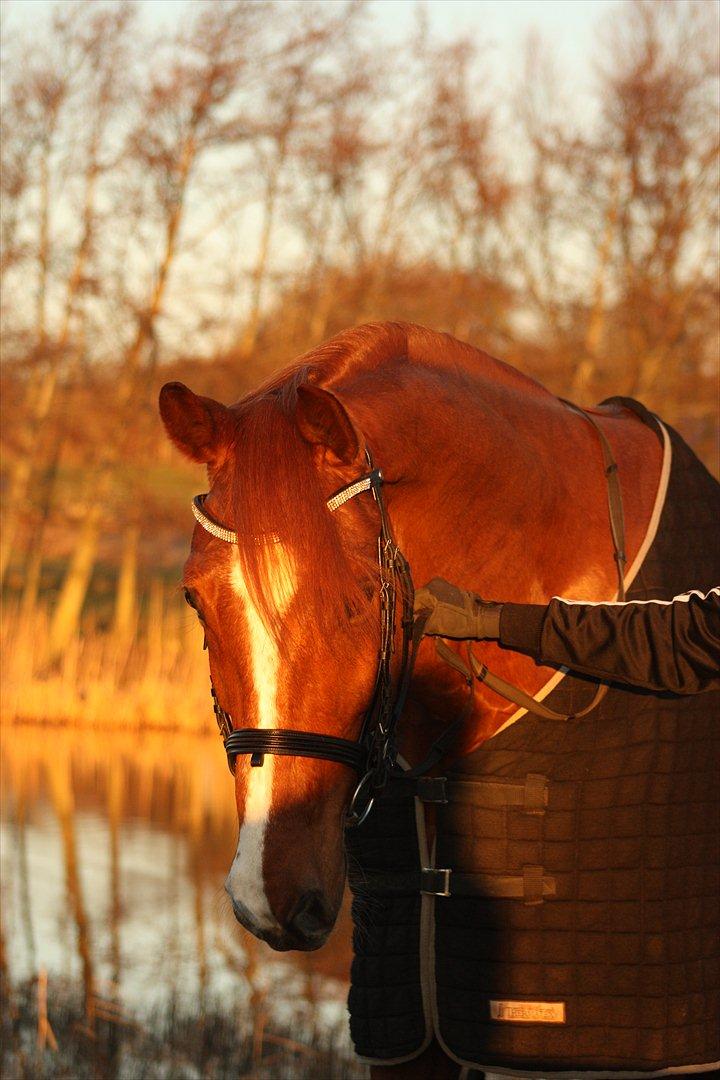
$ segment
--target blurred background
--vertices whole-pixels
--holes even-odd
[[[713,473],[718,476],[718,7],[714,0],[507,1],[183,0],[3,0],[2,9],[1,405],[2,409],[2,922],[3,1035],[11,1075],[236,1075],[363,1075],[349,1058],[343,1006],[351,950],[347,917],[321,953],[281,960],[239,930],[222,898],[221,884],[235,845],[233,793],[210,708],[206,662],[194,617],[183,606],[178,583],[193,524],[188,500],[205,486],[203,471],[181,460],[162,434],[156,392],[170,378],[229,404],[274,370],[350,324],[383,319],[411,320],[468,340],[585,406],[612,394],[634,395],[677,427]]]

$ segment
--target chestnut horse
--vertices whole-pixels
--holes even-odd
[[[170,382],[161,391],[160,409],[169,437],[186,456],[208,467],[207,515],[238,535],[233,545],[196,526],[184,574],[185,593],[204,625],[216,699],[238,727],[289,728],[355,740],[374,689],[379,638],[378,507],[368,494],[353,499],[330,514],[326,504],[332,493],[367,472],[366,448],[384,475],[383,491],[396,539],[409,561],[416,585],[440,575],[489,599],[542,604],[555,594],[599,601],[615,597],[616,581],[602,454],[597,435],[588,422],[527,376],[452,337],[412,325],[385,323],[349,329],[311,352],[230,408]],[[235,793],[240,827],[237,851],[225,884],[238,921],[276,949],[316,949],[324,943],[336,919],[345,884],[344,818],[357,778],[344,764],[312,758],[268,755],[261,769],[240,756],[235,773]],[[655,434],[632,414],[617,408],[591,410],[616,456],[625,508],[628,562],[632,562],[648,525],[661,467],[661,449]],[[401,752],[410,762],[422,760],[425,750],[465,706],[466,687],[425,641],[420,647],[401,725]],[[477,683],[471,712],[452,752],[455,757],[471,752],[497,731],[516,707]],[[505,679],[534,694],[554,673],[523,656],[486,642],[476,648],[480,658]],[[458,1068],[434,1046],[409,1064],[390,1066],[396,1076],[458,1076]]]

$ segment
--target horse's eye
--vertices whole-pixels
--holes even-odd
[[[204,619],[202,613],[197,604],[193,594],[188,589],[184,588],[183,591],[186,603],[195,611],[200,622],[204,625]]]

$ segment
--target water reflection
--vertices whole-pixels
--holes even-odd
[[[201,1014],[210,1000],[244,1021],[261,1043],[267,1022],[317,1029],[345,1029],[345,1000],[350,951],[347,911],[325,948],[317,953],[278,956],[244,932],[235,922],[221,885],[234,850],[237,829],[230,777],[217,740],[152,732],[141,735],[29,727],[4,728],[1,753],[2,799],[0,862],[2,877],[2,934],[9,979],[17,984],[46,968],[49,977],[81,982],[88,1031],[99,1017],[112,1018],[127,1010],[136,1016],[169,1009]]]

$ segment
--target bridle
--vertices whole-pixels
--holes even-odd
[[[215,689],[211,686],[214,711],[232,774],[238,755],[250,755],[252,767],[262,767],[265,754],[314,758],[335,762],[354,770],[361,778],[351,800],[346,825],[359,825],[365,820],[373,804],[373,792],[381,786],[388,775],[403,772],[397,762],[396,732],[409,688],[415,656],[426,620],[413,618],[414,585],[408,561],[395,541],[382,490],[383,473],[374,467],[370,452],[366,449],[367,473],[340,488],[325,502],[331,513],[361,493],[370,492],[378,508],[380,525],[377,541],[377,557],[380,581],[380,646],[371,703],[364,715],[359,738],[354,741],[330,735],[290,729],[235,728],[231,716],[220,704]],[[205,494],[194,497],[192,509],[197,522],[212,535],[228,543],[237,544],[237,534],[214,520],[204,508]],[[396,678],[393,677],[393,657],[396,645],[396,618],[400,606],[400,656]]]
[[[409,563],[395,541],[382,490],[383,472],[374,467],[370,451],[365,449],[368,472],[340,488],[325,502],[331,513],[361,493],[370,492],[378,508],[380,521],[377,550],[380,584],[380,645],[373,693],[357,741],[330,735],[289,729],[235,728],[231,715],[222,708],[211,681],[212,704],[232,774],[235,770],[235,761],[238,755],[250,755],[252,767],[262,767],[265,754],[313,758],[339,763],[355,771],[360,778],[349,805],[346,826],[359,826],[367,817],[373,805],[375,794],[389,781],[416,781],[442,759],[473,709],[475,679],[530,713],[555,721],[584,717],[597,706],[609,687],[601,682],[591,702],[584,708],[571,714],[558,713],[492,673],[485,665],[478,662],[468,643],[468,664],[439,638],[435,640],[438,656],[462,675],[468,688],[467,702],[459,715],[432,744],[423,762],[409,769],[399,765],[396,735],[429,612],[414,615],[414,587]],[[615,461],[608,440],[593,417],[570,402],[559,400],[586,419],[594,428],[601,444],[608,495],[609,516],[618,580],[618,597],[625,598],[624,567],[626,563],[623,508]],[[205,494],[194,497],[191,509],[198,523],[213,536],[229,544],[237,544],[237,533],[215,521],[204,509]],[[398,602],[401,606],[400,627],[400,657],[396,680],[392,674]]]

